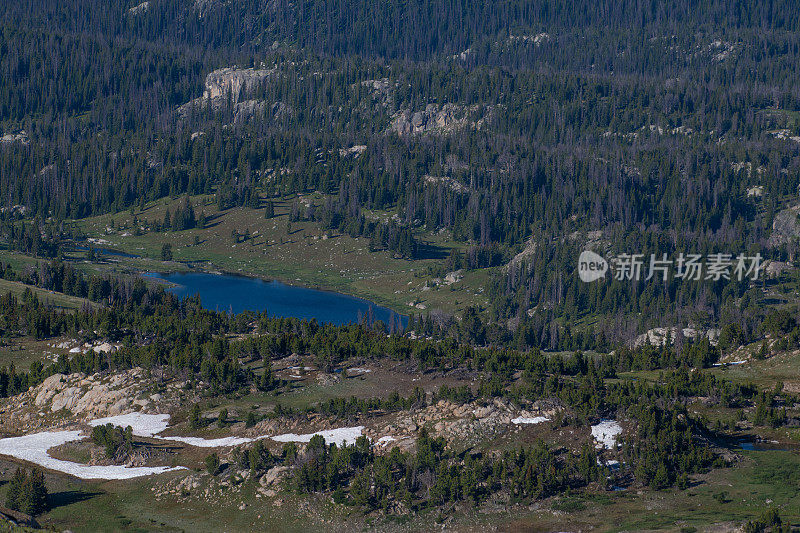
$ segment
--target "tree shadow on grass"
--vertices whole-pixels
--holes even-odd
[[[443,259],[448,256],[449,250],[443,247],[423,241],[420,241],[418,245],[417,253],[414,259]]]
[[[102,494],[101,492],[94,492],[78,490],[68,490],[48,494],[48,502],[50,509],[54,509],[60,507],[82,502],[93,498]]]

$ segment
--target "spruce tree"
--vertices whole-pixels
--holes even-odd
[[[9,483],[6,496],[6,506],[10,509],[19,511],[21,508],[21,498],[22,488],[27,478],[27,473],[18,467]]]
[[[263,374],[260,380],[259,387],[261,390],[266,392],[271,390],[275,388],[276,383],[274,382],[276,381],[272,372],[271,364],[268,361],[265,365]]]
[[[46,511],[48,507],[48,493],[42,471],[38,469],[34,469],[23,484],[20,510],[29,515],[34,516]]]
[[[200,408],[198,404],[194,404],[190,416],[189,421],[191,429],[199,429],[201,426],[201,419],[200,417],[201,413]]]
[[[219,457],[217,453],[213,453],[205,458],[205,465],[208,472],[210,475],[215,476],[219,470],[220,465],[220,461]]]

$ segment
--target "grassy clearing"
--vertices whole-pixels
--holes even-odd
[[[431,284],[427,269],[438,264],[439,259],[404,260],[384,251],[369,252],[369,240],[341,235],[326,235],[315,222],[294,222],[287,231],[288,213],[295,198],[275,202],[276,217],[266,220],[263,209],[236,208],[219,212],[211,197],[198,196],[191,199],[197,213],[203,212],[209,220],[205,228],[182,231],[136,234],[134,221],[162,222],[166,209],[174,210],[181,200],[160,200],[133,214],[129,211],[75,221],[75,225],[90,238],[102,239],[99,246],[120,250],[143,258],[106,257],[117,267],[147,270],[171,270],[185,267],[178,262],[190,263],[211,270],[220,270],[263,277],[351,294],[369,299],[403,313],[410,312],[409,302],[422,305],[427,309],[439,308],[456,312],[470,305],[486,306],[487,302],[481,291],[489,277],[486,271],[471,272],[459,283],[422,290]],[[446,235],[425,235],[424,239],[443,254],[463,245],[448,240]],[[172,245],[174,262],[166,264],[160,263],[161,249],[166,242]],[[234,231],[251,236],[247,241],[236,243],[232,235]],[[322,196],[312,195],[306,198],[321,204]]]
[[[763,360],[752,359],[741,365],[732,365],[724,367],[719,367],[712,370],[716,375],[724,379],[741,383],[753,383],[762,388],[772,388],[777,383],[782,382],[788,391],[800,392],[800,349],[786,352],[782,352]],[[757,347],[753,347],[753,351],[757,351]]]
[[[192,531],[197,532],[232,531],[330,531],[332,521],[339,524],[337,529],[343,528],[350,509],[335,509],[327,502],[316,502],[312,505],[302,504],[295,497],[288,495],[282,498],[279,505],[267,503],[255,498],[253,486],[246,487],[240,493],[222,492],[213,504],[193,498],[157,500],[152,489],[168,480],[187,476],[187,471],[120,482],[95,482],[78,480],[62,474],[46,473],[46,480],[51,496],[52,510],[37,518],[43,526],[59,531],[67,529],[78,532]],[[0,479],[9,479],[17,465],[0,459]],[[5,486],[0,485],[0,500],[5,501]],[[240,509],[242,502],[247,504],[245,509]]]
[[[68,350],[56,348],[53,345],[60,343],[62,339],[35,340],[28,338],[10,338],[3,339],[3,343],[0,347],[0,366],[6,366],[13,363],[17,369],[27,370],[32,362],[36,361],[40,361],[45,364],[49,361],[55,361],[61,353],[68,355]]]
[[[43,289],[17,282],[0,279],[0,294],[11,293],[18,297],[22,295],[26,289],[32,290],[35,295],[42,301],[59,308],[75,310],[79,309],[86,305],[92,305],[89,301],[83,298],[65,295],[65,294]]]

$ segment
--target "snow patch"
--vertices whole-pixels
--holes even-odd
[[[517,424],[538,424],[544,422],[549,421],[549,418],[540,416],[535,417],[518,417],[511,420],[512,423]]]
[[[135,412],[127,414],[97,419],[88,423],[93,427],[110,423],[115,426],[124,428],[131,426],[134,435],[142,437],[153,437],[167,429],[170,415],[166,414],[154,414],[150,415]]]
[[[49,449],[71,442],[83,440],[88,437],[79,430],[41,432],[24,436],[0,439],[0,455],[6,455],[33,463],[48,469],[69,474],[82,479],[122,480],[183,469],[185,467],[131,467],[116,465],[106,466],[88,465],[57,459],[47,453]],[[271,437],[264,435],[253,438],[239,437],[228,437],[213,439],[207,439],[196,437],[162,436],[158,434],[168,429],[169,414],[146,414],[134,412],[127,414],[96,419],[89,422],[91,427],[109,424],[125,428],[130,426],[134,435],[161,440],[181,442],[190,445],[203,448],[230,447],[270,438],[278,442],[309,442],[314,435],[321,435],[327,444],[334,443],[338,446],[354,443],[356,439],[362,435],[363,426],[339,428],[301,435],[291,433]],[[378,440],[378,444],[385,445],[397,439],[388,435]]]
[[[346,443],[353,444],[357,438],[361,436],[364,426],[358,426],[356,427],[350,427],[327,430],[301,435],[290,433],[271,437],[272,440],[279,442],[298,442],[307,443],[316,435],[322,436],[327,444],[335,443],[338,447]]]
[[[592,436],[598,443],[595,447],[602,448],[611,449],[615,446],[617,438],[622,432],[622,426],[615,420],[602,420],[601,422],[595,425],[591,426],[591,432]]]
[[[228,437],[213,439],[207,439],[195,437],[165,436],[167,437],[155,436],[160,440],[167,440],[181,442],[193,446],[203,448],[231,447],[249,443],[259,440],[267,438],[269,436],[262,436],[254,438],[236,437]]]
[[[95,420],[89,423],[92,427],[110,423],[124,428],[131,425],[134,435],[162,440],[181,442],[192,446],[204,448],[231,447],[253,442],[269,437],[263,436],[254,438],[238,437],[228,437],[213,439],[207,439],[198,437],[164,436],[157,435],[167,429],[170,415],[166,414],[157,414],[151,415],[139,413],[130,413],[125,415],[113,416]]]

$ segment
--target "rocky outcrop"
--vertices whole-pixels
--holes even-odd
[[[465,193],[469,192],[469,188],[453,178],[446,176],[436,176],[426,175],[422,178],[427,185],[437,186],[440,185],[458,193]]]
[[[234,101],[238,100],[239,94],[243,91],[250,92],[258,88],[261,83],[267,78],[274,73],[274,70],[268,69],[240,69],[234,67],[230,68],[224,68],[213,71],[207,75],[205,85],[205,90],[203,98],[212,100],[226,97],[230,94]]]
[[[778,246],[790,242],[795,239],[800,238],[800,205],[795,205],[776,214],[773,221],[772,233],[769,239],[770,246]]]
[[[447,273],[444,279],[444,283],[447,285],[451,285],[455,283],[460,282],[463,278],[463,268],[455,271]]]
[[[73,374],[69,376],[58,374],[49,377],[39,386],[34,401],[35,406],[41,408],[49,406],[49,410],[54,414],[66,408],[74,415],[91,417],[110,416],[121,414],[131,409],[136,395],[137,381],[143,377],[141,370],[119,374],[107,381],[98,379],[97,375],[86,378],[79,374]],[[138,405],[145,408],[150,403],[140,401]]]
[[[229,67],[213,71],[206,76],[204,95],[178,107],[178,113],[183,116],[187,115],[191,109],[202,109],[209,105],[218,110],[230,102],[233,106],[234,122],[238,123],[257,114],[269,113],[278,118],[291,112],[290,108],[280,101],[272,103],[258,99],[247,99],[243,97],[257,90],[264,81],[276,73],[276,69],[241,69],[234,67]]]
[[[264,100],[250,99],[235,104],[233,110],[234,117],[233,122],[237,124],[244,122],[256,115],[262,116],[268,114],[277,119],[285,117],[291,116],[291,108],[280,102],[271,104]]]
[[[787,272],[791,272],[795,270],[795,266],[788,262],[776,261],[767,261],[764,269],[766,277],[771,278],[775,278],[780,277],[783,273]]]
[[[487,438],[502,434],[517,427],[514,421],[523,419],[552,418],[558,409],[555,405],[534,404],[526,409],[522,409],[510,402],[500,399],[496,399],[485,403],[479,402],[460,404],[444,400],[420,410],[400,413],[388,424],[365,430],[366,434],[374,441],[389,436],[393,439],[386,448],[395,447],[408,448],[415,442],[417,430],[426,426],[434,436],[441,436],[451,443],[461,445],[477,443]]]
[[[28,145],[30,142],[26,130],[22,130],[16,133],[7,133],[1,136],[0,137],[0,144],[9,144],[18,142],[23,145]]]
[[[635,338],[630,344],[635,348],[649,344],[655,346],[662,346],[669,340],[672,344],[679,335],[678,329],[674,327],[660,327],[651,329]],[[716,345],[720,333],[720,329],[711,329],[703,331],[691,327],[681,329],[680,334],[687,339],[696,340],[706,337],[712,344]]]
[[[392,108],[394,101],[394,94],[397,84],[388,78],[382,78],[362,81],[361,85],[369,89],[372,94],[373,100],[379,107],[386,108]]]
[[[150,5],[149,1],[145,1],[137,5],[128,9],[128,13],[131,15],[138,15],[144,13],[148,10]]]
[[[177,405],[183,392],[184,382],[175,381],[157,387],[153,379],[148,379],[147,373],[139,367],[124,372],[109,374],[94,374],[90,376],[78,373],[66,375],[62,374],[51,375],[38,385],[21,394],[0,403],[0,431],[26,430],[50,426],[62,419],[63,413],[68,412],[70,421],[86,420],[135,412],[158,413],[168,412]]]
[[[464,106],[448,103],[443,105],[433,104],[428,104],[424,110],[415,111],[403,110],[393,116],[390,130],[402,136],[430,133],[451,133],[466,128],[480,129],[485,123],[485,119],[478,106]]]

